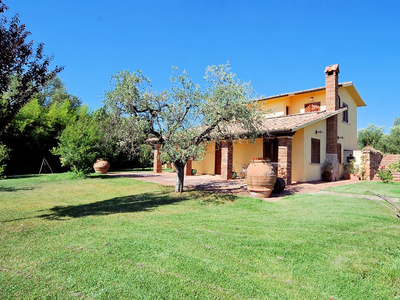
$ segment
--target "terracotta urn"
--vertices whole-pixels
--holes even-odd
[[[322,174],[322,179],[327,182],[333,181],[332,180],[332,173],[329,171],[324,171]]]
[[[276,170],[274,166],[271,162],[266,160],[262,158],[252,158],[252,161],[249,165],[247,169],[246,181],[248,190],[251,196],[255,198],[266,198],[270,196],[274,188],[276,180]]]
[[[93,167],[96,173],[106,174],[110,167],[110,163],[108,161],[104,160],[98,160],[94,163]]]

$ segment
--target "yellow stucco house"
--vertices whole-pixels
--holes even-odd
[[[354,86],[352,82],[338,83],[339,65],[332,65],[325,68],[326,86],[322,87],[269,97],[257,100],[258,105],[267,112],[262,124],[263,134],[257,139],[255,143],[243,141],[222,141],[218,143],[212,143],[208,147],[205,159],[199,162],[192,162],[192,168],[197,170],[197,174],[219,174],[226,179],[232,178],[232,171],[240,172],[243,165],[248,165],[253,157],[263,157],[277,163],[278,176],[283,178],[288,185],[297,182],[307,182],[321,179],[321,167],[326,161],[333,165],[333,180],[337,180],[344,175],[343,165],[347,162],[347,156],[357,148],[357,108],[366,105]],[[267,113],[271,108],[274,114]]]

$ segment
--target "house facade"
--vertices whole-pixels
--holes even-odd
[[[232,172],[240,172],[244,165],[248,165],[253,157],[260,157],[267,158],[277,165],[277,175],[285,180],[288,185],[297,182],[307,182],[321,179],[321,166],[325,163],[330,163],[333,167],[333,180],[337,180],[344,175],[343,167],[347,160],[348,155],[357,148],[357,108],[366,105],[354,86],[352,82],[338,83],[339,71],[339,65],[332,65],[325,68],[326,85],[322,87],[264,98],[256,101],[259,107],[266,112],[262,127],[262,134],[254,142],[243,140],[232,141],[228,140],[209,144],[204,161],[191,162],[191,168],[196,169],[198,174],[213,174],[220,175],[225,179],[232,179]]]

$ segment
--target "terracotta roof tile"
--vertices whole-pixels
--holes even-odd
[[[305,113],[297,114],[275,117],[266,117],[263,121],[262,127],[262,131],[267,133],[268,132],[272,133],[277,132],[291,131],[293,132],[309,125],[327,118],[331,116],[336,115],[347,109],[348,108],[343,108],[333,112],[324,111]]]

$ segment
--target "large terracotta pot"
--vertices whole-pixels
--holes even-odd
[[[97,160],[94,164],[93,166],[96,173],[106,174],[110,167],[110,163],[108,161],[104,160]]]
[[[324,171],[322,174],[322,179],[327,182],[328,182],[332,181],[332,172],[328,171]]]
[[[273,190],[276,180],[276,170],[272,163],[262,158],[252,158],[252,161],[249,165],[247,169],[246,181],[248,190],[251,196],[255,198],[265,198],[269,197]]]

